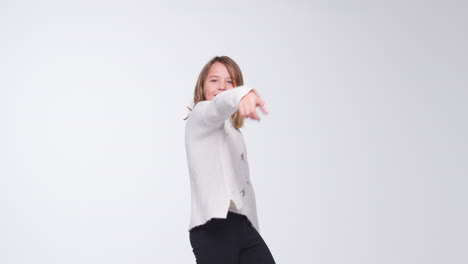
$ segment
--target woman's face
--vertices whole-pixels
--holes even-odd
[[[205,100],[212,100],[219,92],[233,88],[234,86],[233,80],[231,78],[227,69],[223,64],[219,62],[215,62],[210,68],[209,72],[204,84],[204,92]]]

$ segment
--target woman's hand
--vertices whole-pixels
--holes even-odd
[[[242,98],[239,104],[239,114],[245,118],[249,118],[260,121],[260,119],[257,114],[256,109],[257,105],[261,109],[264,114],[268,114],[265,107],[264,106],[264,102],[258,95],[254,89],[253,89]]]

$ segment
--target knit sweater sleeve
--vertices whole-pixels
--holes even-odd
[[[239,86],[234,88],[220,92],[210,101],[202,101],[197,104],[198,117],[205,126],[213,127],[217,127],[222,125],[230,116],[238,110],[238,106],[242,98],[253,89],[247,86]]]

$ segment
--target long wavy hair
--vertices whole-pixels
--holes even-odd
[[[204,84],[208,74],[211,67],[215,62],[219,62],[223,64],[227,69],[229,74],[233,81],[234,87],[233,89],[238,86],[243,86],[243,77],[240,68],[236,62],[227,56],[216,56],[206,63],[199,75],[195,86],[193,104],[191,108],[187,106],[187,108],[191,111],[195,106],[198,102],[206,100],[204,96]],[[236,129],[240,129],[244,123],[244,117],[241,116],[237,110],[230,118],[231,122]],[[190,116],[188,116],[183,119],[185,120]]]

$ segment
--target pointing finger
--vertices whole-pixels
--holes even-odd
[[[264,114],[268,114],[268,113],[264,105],[261,105],[260,108]]]
[[[268,114],[268,113],[264,105],[265,103],[261,98],[258,105],[264,114]]]

